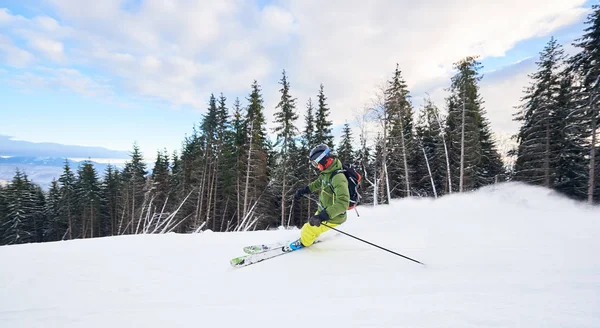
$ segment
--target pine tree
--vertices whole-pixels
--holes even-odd
[[[557,102],[555,116],[555,120],[558,124],[553,132],[556,134],[556,138],[552,140],[553,149],[556,153],[557,161],[555,171],[555,179],[553,183],[555,189],[568,196],[577,199],[585,199],[587,195],[588,171],[588,160],[586,157],[586,151],[587,143],[586,136],[589,136],[589,132],[585,124],[579,123],[585,120],[585,112],[576,109],[576,96],[577,90],[573,85],[573,77],[569,71],[567,70],[561,73],[559,93],[557,97]]]
[[[30,182],[26,174],[17,169],[14,177],[12,181],[6,189],[7,193],[6,201],[8,210],[3,225],[0,229],[4,234],[0,237],[0,244],[10,245],[15,244],[27,243],[36,241],[37,230],[35,224],[35,219],[41,209],[38,208],[37,197],[35,188]]]
[[[244,174],[246,171],[246,158],[247,152],[245,148],[247,141],[247,123],[244,117],[243,109],[238,98],[234,100],[232,123],[232,134],[233,142],[232,140],[233,149],[232,151],[235,156],[235,170],[236,174],[235,178],[236,180],[235,184],[236,202],[236,227],[240,225],[242,217],[243,195],[243,190],[245,190],[244,179]]]
[[[242,218],[248,222],[259,212],[266,213],[273,209],[261,199],[267,189],[269,181],[268,175],[269,147],[270,149],[266,136],[266,131],[264,113],[264,103],[259,85],[256,80],[252,83],[251,92],[247,100],[249,101],[246,112],[247,132],[247,147],[245,150],[248,156],[246,160],[245,182]],[[269,225],[263,222],[267,220],[263,220],[262,226]]]
[[[46,222],[44,229],[44,233],[47,241],[57,241],[62,240],[68,230],[68,224],[65,222],[61,222],[61,196],[59,182],[55,179],[53,179],[49,188],[46,207],[46,214],[48,219]]]
[[[416,145],[414,141],[413,126],[413,112],[409,94],[406,83],[403,79],[397,63],[393,78],[389,81],[385,94],[385,104],[390,124],[390,129],[387,140],[383,141],[388,143],[389,163],[386,161],[386,173],[389,177],[392,188],[391,197],[397,197],[404,195],[408,197],[411,195],[411,183],[416,157]]]
[[[524,103],[515,119],[523,123],[516,138],[519,144],[516,163],[514,169],[514,179],[532,184],[543,185],[550,188],[554,186],[556,178],[556,169],[559,159],[559,150],[554,147],[561,142],[557,139],[561,122],[557,120],[558,102],[557,97],[560,91],[559,69],[564,56],[564,52],[553,36],[540,54],[537,72],[531,75],[531,84],[523,98]]]
[[[595,179],[595,170],[597,159],[596,149],[598,146],[597,129],[600,118],[600,111],[598,110],[600,99],[600,52],[597,50],[600,49],[600,5],[596,4],[592,6],[592,13],[589,14],[585,23],[590,26],[585,28],[584,35],[573,43],[573,46],[581,50],[568,60],[570,68],[567,70],[576,74],[576,78],[578,83],[576,97],[577,100],[576,107],[577,116],[581,118],[578,124],[587,126],[589,130],[579,137],[583,140],[588,140],[586,146],[589,155],[588,174],[588,187],[587,194],[588,202],[593,202],[597,182]]]
[[[353,139],[352,132],[348,123],[345,123],[343,128],[341,141],[337,152],[340,159],[344,162],[352,164],[354,166],[356,166],[355,159],[355,153],[353,143]]]
[[[6,188],[0,184],[0,238],[5,234],[5,227],[9,226],[4,224],[7,222],[8,208],[8,192],[7,188]],[[0,244],[1,246],[4,242],[0,239]]]
[[[201,142],[204,146],[204,157],[199,159],[203,164],[202,175],[198,189],[198,193],[195,218],[194,228],[200,227],[203,220],[205,225],[209,222],[211,215],[211,207],[213,204],[215,176],[217,160],[216,161],[217,144],[216,139],[218,120],[218,115],[217,102],[214,94],[211,94],[209,101],[209,106],[201,124]]]
[[[314,145],[325,144],[329,146],[333,150],[334,148],[332,131],[331,127],[333,123],[329,119],[330,110],[326,102],[327,98],[324,94],[324,87],[321,83],[318,95],[318,105],[315,117],[315,132]]]
[[[481,64],[476,57],[467,57],[453,65],[458,72],[453,76],[450,89],[451,95],[447,98],[448,114],[446,122],[446,137],[451,166],[451,173],[455,181],[452,182],[453,186],[458,186],[458,192],[472,190],[493,182],[498,175],[502,173],[502,166],[501,158],[496,149],[482,105],[483,102],[480,97],[478,83],[481,79],[479,72]]]
[[[77,206],[75,190],[75,184],[76,180],[74,172],[71,170],[70,165],[66,158],[63,168],[63,172],[59,178],[60,188],[60,210],[61,216],[59,221],[67,224],[68,228],[68,239],[72,239],[77,237],[79,232],[75,218],[76,208]]]
[[[294,122],[298,119],[298,115],[295,111],[296,107],[296,99],[290,95],[290,85],[286,75],[285,70],[283,70],[280,83],[282,87],[280,90],[281,94],[281,98],[276,108],[280,109],[274,113],[275,118],[274,123],[277,124],[273,131],[276,135],[276,141],[275,146],[279,148],[276,163],[277,168],[276,173],[277,180],[281,182],[280,200],[281,214],[281,226],[285,226],[286,210],[286,197],[290,190],[288,186],[290,178],[289,169],[291,154],[292,151],[296,151],[295,142],[295,137],[298,132]]]
[[[310,150],[318,144],[315,141],[315,109],[311,98],[309,97],[306,104],[306,113],[304,117],[304,128],[301,139],[301,149],[298,151],[301,153],[297,158],[298,175],[299,179],[298,183],[303,186],[309,184],[314,178],[313,169],[309,162],[309,157]],[[313,211],[312,210],[313,203],[309,200],[301,199],[299,208],[301,209],[298,215],[302,218],[309,217]],[[296,223],[299,225],[303,223],[303,221]],[[305,208],[307,212],[303,212]]]
[[[81,222],[81,237],[85,239],[88,235],[93,238],[98,230],[98,227],[102,225],[102,222],[98,223],[101,213],[100,206],[102,202],[100,190],[100,184],[96,170],[90,161],[85,161],[78,170],[78,175],[75,186],[75,191],[79,208],[78,212]]]
[[[229,189],[229,193],[224,191],[232,185],[234,176],[230,171],[231,164],[229,155],[231,151],[231,141],[229,115],[229,111],[226,105],[226,97],[221,93],[219,98],[216,119],[216,129],[215,170],[214,175],[215,179],[214,184],[214,192],[212,208],[213,227],[213,231],[222,231],[225,220],[226,212],[230,201],[229,197],[233,189]]]
[[[419,141],[419,147],[421,151],[419,160],[420,164],[415,166],[415,184],[414,189],[421,195],[428,196],[442,194],[445,189],[447,172],[446,167],[446,161],[443,135],[443,131],[439,122],[439,110],[430,99],[426,99],[425,104],[419,115],[416,127],[416,137]]]
[[[137,143],[134,143],[133,150],[130,155],[131,160],[126,163],[121,175],[123,182],[125,202],[124,201],[125,221],[120,220],[117,230],[118,234],[127,232],[131,234],[137,233],[138,225],[141,214],[144,209],[146,197],[146,184],[147,166],[144,160],[143,155],[139,149]]]
[[[102,206],[104,218],[104,226],[99,228],[104,236],[112,236],[117,234],[118,223],[120,218],[119,213],[119,209],[123,207],[120,203],[122,194],[122,188],[121,181],[122,181],[119,170],[112,165],[108,165],[104,173],[104,176],[101,185],[101,199],[103,202],[103,206]]]
[[[152,208],[152,212],[159,214],[167,201],[171,194],[171,174],[170,169],[169,156],[165,148],[162,152],[158,150],[151,176],[152,178],[152,182],[151,189],[153,193]]]

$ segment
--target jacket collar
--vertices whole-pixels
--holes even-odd
[[[320,172],[320,174],[328,174],[340,169],[342,169],[342,165],[341,161],[337,158],[335,158],[333,163],[332,163],[330,167]]]

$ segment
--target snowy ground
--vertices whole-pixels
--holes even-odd
[[[237,233],[206,233],[191,235],[143,235],[0,247],[0,327],[386,327],[600,327],[600,209],[574,203],[543,189],[507,184],[469,194],[448,196],[437,200],[400,200],[376,209],[360,207],[360,218],[353,215],[340,229],[426,263],[425,267],[332,231],[323,236],[324,242],[306,249],[247,267],[235,269],[229,266],[228,259],[242,254],[241,247],[248,244],[277,241],[297,237],[297,230]]]

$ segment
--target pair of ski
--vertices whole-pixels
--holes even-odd
[[[279,242],[270,244],[264,244],[252,245],[243,247],[243,250],[247,255],[237,257],[230,260],[230,264],[234,267],[242,267],[246,266],[279,256],[299,250],[306,248],[294,249],[290,248],[291,240],[290,242],[284,243]],[[318,239],[314,243],[320,242]]]

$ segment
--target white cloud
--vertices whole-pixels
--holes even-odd
[[[278,100],[279,80],[281,69],[286,69],[299,110],[301,125],[306,102],[309,96],[316,102],[319,84],[323,83],[335,124],[343,124],[355,110],[361,109],[371,98],[378,84],[389,78],[398,62],[409,88],[444,98],[440,85],[446,86],[452,73],[452,63],[467,55],[502,56],[518,42],[536,36],[546,36],[558,28],[583,19],[585,0],[527,1],[432,0],[423,2],[383,0],[338,2],[310,0],[294,1],[285,0],[275,1],[262,8],[253,0],[196,1],[144,1],[132,11],[122,9],[122,0],[108,0],[95,2],[92,10],[87,2],[78,0],[48,0],[57,16],[45,15],[28,19],[0,9],[0,26],[12,26],[12,34],[25,40],[32,50],[67,67],[89,67],[124,83],[117,86],[133,97],[152,97],[168,104],[190,105],[205,111],[208,94],[224,92],[230,101],[239,94],[243,100],[255,78],[261,85],[269,118]],[[490,117],[494,117],[494,127],[511,129],[505,111],[518,103],[518,91],[523,85],[522,73],[513,79],[481,86]],[[83,73],[53,72],[54,82],[83,94],[102,94],[107,86],[96,77],[86,80]],[[25,66],[33,61],[32,54],[15,46],[9,39],[0,39],[0,50],[8,62]],[[30,72],[29,80],[40,74]],[[75,80],[83,85],[78,89]]]
[[[14,45],[11,39],[0,34],[0,58],[10,66],[18,68],[28,67],[27,66],[34,62],[35,58],[31,53],[18,47]]]
[[[64,48],[62,43],[54,40],[42,37],[33,37],[29,39],[29,44],[32,48],[37,50],[43,54],[47,57],[55,61],[59,62],[64,59],[64,51],[63,53]]]
[[[13,77],[9,82],[25,92],[32,92],[37,88],[47,88],[62,91],[74,92],[81,95],[93,97],[103,97],[108,101],[113,94],[111,86],[105,84],[91,77],[85,75],[76,69],[66,68],[61,68],[37,67],[32,71],[28,71]]]
[[[347,109],[360,107],[371,97],[375,85],[391,76],[397,62],[410,88],[419,87],[441,77],[449,81],[453,63],[466,55],[501,56],[519,41],[535,36],[544,35],[557,28],[581,18],[584,11],[579,7],[586,1],[580,0],[547,1],[535,0],[526,2],[512,1],[436,1],[420,2],[398,1],[351,1],[344,4],[344,10],[340,10],[338,2],[308,1],[288,1],[286,8],[294,14],[302,39],[296,52],[294,69],[289,74],[305,88],[312,88],[322,82],[326,85],[337,123],[342,123]]]

